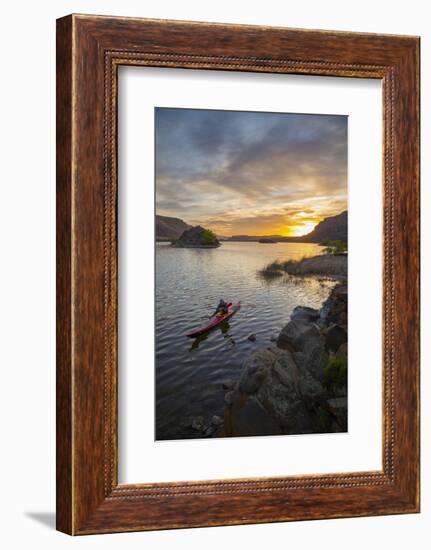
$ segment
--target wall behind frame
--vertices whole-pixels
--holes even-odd
[[[59,0],[37,4],[18,0],[3,5],[2,47],[4,52],[0,93],[1,159],[0,241],[1,245],[0,323],[2,376],[0,406],[2,422],[2,498],[0,502],[2,525],[2,542],[7,549],[31,545],[48,549],[78,548],[140,548],[144,545],[155,550],[165,548],[232,548],[242,545],[250,549],[280,544],[303,548],[360,549],[384,545],[394,550],[413,546],[419,550],[426,548],[425,538],[431,518],[431,480],[429,468],[422,468],[422,515],[413,515],[160,532],[93,536],[75,540],[54,531],[55,471],[55,301],[55,19],[71,12],[284,26],[368,32],[422,35],[422,98],[431,97],[431,37],[427,4],[419,0],[407,2],[389,0],[348,3],[338,0],[306,0],[286,3],[268,0],[264,3],[223,0],[213,3],[190,0],[150,0],[144,3],[137,0]],[[431,333],[431,260],[431,216],[425,215],[431,210],[431,187],[423,184],[422,205],[422,237],[424,256],[422,262],[422,328],[424,336]],[[423,339],[422,380],[422,464],[430,464],[431,374],[431,340]],[[422,151],[431,150],[431,121],[429,104],[422,100]],[[422,182],[431,181],[431,168],[423,155]]]

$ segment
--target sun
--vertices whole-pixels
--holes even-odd
[[[309,233],[314,229],[317,224],[317,222],[305,222],[298,225],[299,226],[294,226],[290,235],[295,236],[303,236]]]

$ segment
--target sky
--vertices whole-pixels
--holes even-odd
[[[202,225],[221,236],[242,235],[273,235],[296,236],[309,233],[320,220],[347,209],[347,116],[208,110],[155,108],[156,169],[156,214],[181,218],[190,225]]]

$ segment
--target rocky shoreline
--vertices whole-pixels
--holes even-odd
[[[319,310],[300,306],[296,307],[291,316],[291,320],[280,332],[276,344],[255,350],[245,361],[238,381],[225,395],[224,436],[295,434],[339,432],[347,432],[347,285],[337,284]]]
[[[274,343],[257,349],[244,362],[238,380],[227,380],[223,382],[225,406],[223,418],[215,415],[211,418],[193,417],[183,420],[182,427],[191,437],[224,437],[347,432],[347,314],[348,308],[347,285],[339,283],[331,290],[330,295],[319,310],[297,305],[292,313],[290,321],[284,326]]]

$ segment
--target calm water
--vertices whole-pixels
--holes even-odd
[[[319,253],[320,247],[314,244],[292,243],[271,244],[227,242],[217,249],[185,249],[171,248],[167,243],[156,243],[156,439],[169,439],[185,437],[181,424],[187,417],[198,416],[209,418],[215,414],[223,416],[224,400],[223,381],[238,378],[244,360],[254,349],[269,344],[287,322],[295,306],[302,305],[318,308],[327,296],[332,282],[314,279],[278,278],[267,283],[256,272],[274,260],[298,259]],[[241,301],[241,308],[223,329],[218,328],[199,340],[187,338],[185,333],[204,324],[213,312],[220,298],[231,302]],[[250,334],[256,334],[256,342],[248,340]]]

